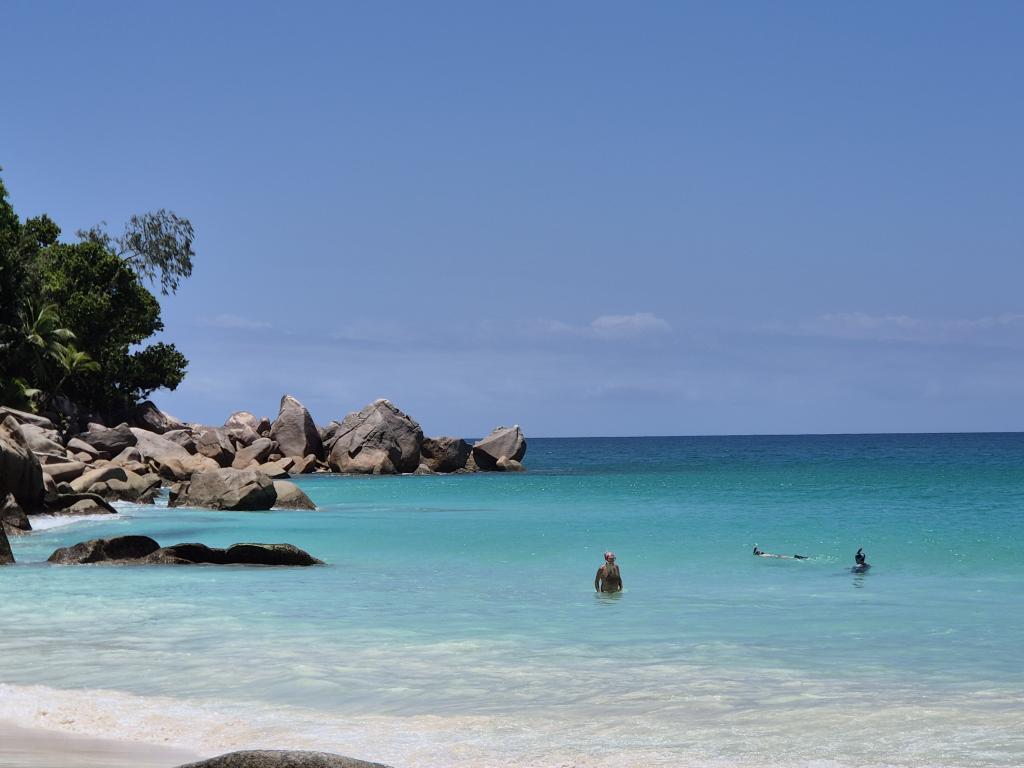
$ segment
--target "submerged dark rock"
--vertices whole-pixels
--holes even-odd
[[[83,564],[110,561],[131,560],[142,558],[159,549],[159,544],[149,536],[129,535],[105,539],[95,539],[58,549],[48,558],[48,562],[58,564]]]
[[[210,547],[200,543],[184,543],[163,547],[150,537],[142,536],[122,536],[109,539],[94,539],[56,550],[47,561],[52,563],[66,565],[100,563],[123,564],[163,564],[168,565],[191,564],[291,566],[307,566],[323,564],[321,560],[314,557],[307,552],[291,544],[239,543],[224,549]]]
[[[180,766],[178,768],[389,768],[383,764],[373,763],[329,753],[305,751],[248,750],[230,753],[202,761]]]

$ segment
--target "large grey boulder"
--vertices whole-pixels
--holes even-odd
[[[202,761],[180,766],[178,768],[387,768],[384,764],[373,763],[329,753],[304,751],[248,750],[230,753]]]
[[[184,448],[189,453],[194,455],[197,451],[196,440],[191,430],[187,429],[182,429],[178,430],[172,430],[163,434],[163,438],[171,441]]]
[[[128,535],[106,539],[96,539],[78,543],[70,547],[60,548],[54,551],[48,559],[48,562],[62,565],[79,564],[136,559],[144,557],[159,549],[159,544],[148,536]]]
[[[49,456],[63,458],[67,456],[67,451],[61,440],[59,433],[55,430],[49,430],[33,424],[21,424],[22,432],[31,450],[39,456]]]
[[[341,431],[341,421],[333,420],[319,430],[319,433],[324,451],[323,455],[328,457]]]
[[[278,416],[271,426],[270,437],[278,443],[280,452],[284,456],[303,457],[312,454],[320,458],[323,454],[323,447],[319,432],[308,410],[295,398],[286,394],[281,398]]]
[[[385,399],[379,399],[359,411],[348,414],[341,423],[328,460],[332,470],[339,472],[369,474],[414,473],[420,462],[420,449],[423,439],[423,433],[418,423]]]
[[[299,488],[296,484],[287,480],[274,480],[273,483],[277,496],[275,507],[285,509],[298,509],[315,510],[316,506],[306,493]]]
[[[79,461],[67,461],[69,462],[53,463],[43,465],[43,471],[57,482],[70,482],[81,476],[86,471],[86,464]]]
[[[67,441],[66,449],[71,453],[76,455],[85,454],[89,456],[90,462],[100,458],[100,452],[92,446],[77,438],[72,438]]]
[[[70,482],[71,487],[75,493],[94,492],[91,489],[95,486],[110,480],[127,481],[127,472],[121,467],[113,465],[107,465],[86,472],[79,477]]]
[[[232,463],[232,467],[236,469],[244,469],[253,464],[261,464],[265,462],[274,448],[274,441],[269,438],[257,438],[252,444],[237,451]]]
[[[130,431],[136,438],[135,450],[137,450],[143,460],[151,460],[161,461],[167,458],[174,457],[185,459],[192,456],[183,446],[174,441],[148,430],[133,427]]]
[[[36,511],[42,508],[44,499],[44,485],[42,469],[38,460],[29,447],[19,424],[13,416],[7,415],[0,420],[0,497],[5,497],[7,493],[12,494],[20,506],[28,512]]]
[[[238,411],[230,415],[224,425],[224,429],[240,429],[247,428],[253,431],[254,433],[258,431],[260,420],[252,413],[245,411]]]
[[[136,445],[137,439],[126,422],[112,428],[108,428],[92,422],[86,432],[81,433],[77,437],[94,448],[105,458],[110,458],[117,455],[126,448]]]
[[[208,428],[200,432],[196,440],[196,449],[197,453],[212,459],[222,467],[230,467],[235,455],[235,448],[226,429],[217,428]]]
[[[186,428],[184,423],[159,409],[155,404],[147,400],[135,407],[130,414],[128,421],[130,426],[158,434],[164,434],[172,430],[178,430]]]
[[[29,424],[37,426],[47,430],[56,430],[57,428],[53,421],[47,417],[15,409],[9,406],[0,406],[0,421],[7,416],[13,417],[17,423],[22,425]]]
[[[172,492],[169,502],[170,506],[195,506],[216,509],[246,511],[267,510],[274,506],[277,497],[272,480],[262,473],[251,469],[241,469],[225,468],[210,472],[197,473],[176,493]]]
[[[463,439],[454,437],[444,436],[433,438],[424,438],[421,448],[421,462],[434,472],[446,473],[453,472],[465,468],[466,464],[471,452],[471,446]]]
[[[499,471],[504,468],[498,465],[501,458],[517,462],[521,462],[526,453],[527,445],[526,440],[518,425],[511,427],[497,427],[486,437],[473,445],[472,454],[477,466],[484,470]]]
[[[158,460],[154,458],[151,462],[160,476],[169,480],[182,481],[190,479],[194,473],[214,472],[221,467],[216,461],[200,454],[183,456],[165,456]]]

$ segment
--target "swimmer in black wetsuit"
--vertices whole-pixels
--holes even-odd
[[[755,544],[752,554],[755,556],[779,559],[788,559],[805,560],[809,558],[803,555],[795,554],[791,556],[764,552]]]
[[[852,569],[853,572],[864,572],[871,567],[866,561],[866,556],[862,548],[859,548],[855,554],[855,565]]]

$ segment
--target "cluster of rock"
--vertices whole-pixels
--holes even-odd
[[[162,547],[151,537],[136,535],[127,535],[105,539],[95,539],[58,549],[47,559],[49,563],[65,565],[91,564],[95,563],[180,565],[191,564],[293,566],[307,566],[323,564],[321,560],[290,544],[241,543],[232,545],[225,549],[214,548],[198,543],[185,543]]]
[[[349,413],[342,422],[333,421],[319,432],[327,465],[335,472],[367,474],[389,474],[412,473],[424,474],[487,471],[521,471],[527,445],[519,426],[495,428],[488,436],[471,446],[466,440],[454,437],[425,437],[418,423],[386,399],[378,399],[357,412]]]
[[[527,443],[519,427],[499,427],[474,445],[455,437],[425,437],[419,424],[384,398],[320,429],[300,401],[285,394],[275,420],[242,411],[232,414],[221,427],[183,423],[148,402],[141,404],[120,423],[111,427],[94,421],[78,434],[65,434],[47,417],[0,406],[0,563],[10,560],[8,536],[31,531],[30,515],[42,512],[66,515],[116,513],[111,501],[151,503],[162,487],[170,486],[169,506],[196,506],[222,510],[316,509],[309,497],[288,479],[291,475],[329,471],[353,474],[426,474],[521,470]]]

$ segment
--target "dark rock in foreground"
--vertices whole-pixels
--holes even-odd
[[[294,751],[250,750],[234,752],[202,761],[180,766],[178,768],[388,768],[382,764],[368,762],[323,752]]]
[[[159,549],[159,544],[148,536],[129,535],[105,539],[92,539],[72,546],[58,549],[48,558],[48,562],[59,564],[83,564],[108,561],[132,560],[143,558]]]
[[[105,562],[115,564],[163,564],[167,565],[192,564],[294,566],[309,566],[324,563],[301,549],[290,544],[238,543],[225,549],[213,548],[200,543],[184,543],[162,548],[152,538],[144,536],[122,536],[109,539],[94,539],[56,550],[47,560],[52,563],[64,565],[85,564]],[[2,542],[0,542],[0,563],[2,563]]]

